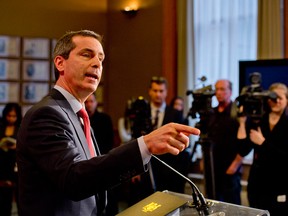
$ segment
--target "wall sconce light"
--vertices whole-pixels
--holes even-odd
[[[138,8],[135,8],[127,6],[128,7],[126,7],[122,10],[121,10],[123,14],[124,14],[129,17],[133,17],[136,16],[137,12],[138,12]]]

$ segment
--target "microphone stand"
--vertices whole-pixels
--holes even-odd
[[[203,195],[198,188],[189,178],[185,176],[181,173],[163,161],[159,159],[159,158],[152,154],[151,156],[156,159],[164,165],[176,173],[187,181],[190,185],[192,189],[192,194],[193,202],[191,206],[196,208],[200,216],[204,214],[205,216],[209,215],[208,206],[208,204],[205,199]]]

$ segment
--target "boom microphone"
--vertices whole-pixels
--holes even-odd
[[[200,216],[201,215],[205,215],[205,216],[209,215],[208,206],[209,205],[207,201],[205,199],[203,195],[198,188],[191,180],[163,161],[154,155],[152,154],[151,156],[158,160],[160,162],[167,167],[186,180],[190,185],[192,189],[192,195],[193,201],[192,206],[196,208]]]

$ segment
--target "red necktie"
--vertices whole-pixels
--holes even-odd
[[[90,122],[89,117],[85,109],[83,107],[78,113],[81,118],[83,119],[84,125],[84,131],[88,145],[88,146],[90,153],[91,157],[94,157],[95,156],[95,152],[93,146],[91,135],[90,126]]]

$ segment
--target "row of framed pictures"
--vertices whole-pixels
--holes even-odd
[[[32,83],[27,82],[23,82],[21,86],[22,87],[21,91],[22,95],[17,94],[17,92],[20,92],[20,84],[16,82],[15,83],[9,82],[2,82],[4,83],[0,83],[0,102],[2,103],[6,103],[10,101],[20,101],[20,100],[25,103],[35,103],[37,102],[44,96],[49,92],[50,87],[49,83],[36,83],[32,82]]]
[[[51,77],[50,76],[50,68],[53,68],[53,66],[50,67],[50,61],[44,60],[23,60],[22,67],[22,72],[21,70],[22,75],[21,79],[24,81],[50,81]],[[0,59],[0,80],[19,80],[20,78],[20,60],[14,59]]]
[[[0,57],[19,57],[21,56],[25,58],[29,58],[46,59],[50,58],[50,39],[46,38],[22,38],[18,36],[0,36]],[[56,40],[52,40],[54,46],[56,44]],[[23,42],[20,41],[22,40]]]
[[[0,35],[0,112],[8,102],[18,102],[22,107],[24,113],[34,104],[46,95],[47,95],[54,82],[54,74],[52,58],[52,51],[56,43],[56,39],[42,38],[38,38]]]
[[[5,104],[9,102],[19,102],[21,105],[23,109],[23,113],[27,113],[26,112],[32,105],[40,100],[45,96],[47,95],[51,87],[48,83],[42,83],[26,82],[20,83],[22,84],[15,82],[1,82],[0,85],[0,110],[4,108]],[[19,96],[19,92],[22,92],[21,93]],[[20,90],[22,87],[21,91]]]

